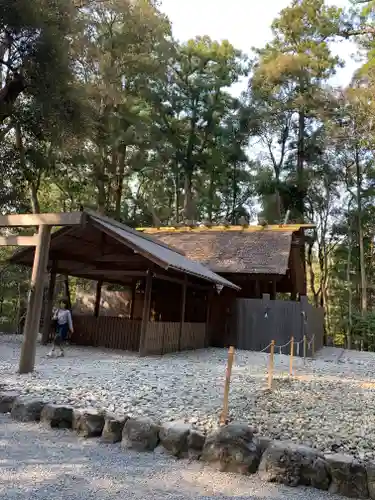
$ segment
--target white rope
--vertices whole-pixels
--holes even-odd
[[[314,339],[315,339],[315,335],[313,335],[313,336],[309,342],[308,343],[308,348],[312,347]]]
[[[272,345],[272,341],[270,344],[265,347],[265,348],[260,351],[261,353],[267,351],[265,350],[269,350],[267,349]]]

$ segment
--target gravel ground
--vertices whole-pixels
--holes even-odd
[[[22,424],[12,421],[6,416],[0,416],[0,465],[1,471],[0,498],[6,500],[48,500],[52,499],[77,500],[101,499],[106,500],[123,499],[142,500],[146,498],[157,500],[212,499],[287,500],[326,500],[339,498],[317,490],[304,488],[292,489],[263,483],[255,476],[248,477],[214,472],[198,463],[189,463],[185,461],[177,461],[165,455],[154,453],[146,453],[142,454],[121,450],[119,445],[105,445],[96,440],[81,440],[69,431],[54,431],[45,429],[37,424]]]
[[[75,406],[104,408],[120,414],[145,415],[166,421],[184,419],[207,431],[217,426],[222,400],[227,353],[224,349],[211,349],[151,358],[142,358],[128,353],[87,348],[69,347],[65,358],[48,359],[46,347],[38,346],[36,370],[34,374],[20,376],[16,374],[20,352],[20,337],[0,336],[0,385],[44,398],[49,401],[69,403]],[[303,443],[325,451],[338,451],[352,454],[362,459],[375,459],[375,428],[372,421],[375,410],[375,354],[327,349],[315,360],[308,360],[305,366],[302,359],[296,358],[294,380],[288,379],[289,356],[276,355],[274,390],[270,393],[266,388],[267,355],[245,351],[236,351],[230,394],[231,419],[247,422],[256,428],[261,435]]]

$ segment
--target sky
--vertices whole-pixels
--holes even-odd
[[[219,40],[225,39],[249,55],[252,47],[262,47],[271,37],[271,23],[281,10],[290,4],[291,0],[162,0],[162,9],[168,16],[171,22],[174,36],[181,41],[185,41],[198,35],[209,35],[212,39]],[[355,49],[349,42],[342,42],[333,47],[334,51],[346,61],[346,67],[340,70],[332,81],[332,85],[343,86],[348,84],[357,65],[351,57]],[[340,7],[349,7],[349,0],[327,0],[327,4],[333,4]]]

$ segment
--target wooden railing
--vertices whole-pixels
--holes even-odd
[[[141,322],[118,317],[102,316],[97,317],[84,315],[76,315],[73,317],[74,327],[74,333],[71,338],[71,342],[78,345],[93,346],[98,346],[107,348],[134,351],[138,351],[140,338]]]
[[[163,354],[192,349],[199,349],[205,347],[206,323],[185,323],[181,326],[179,322],[148,322],[145,345],[145,354]]]

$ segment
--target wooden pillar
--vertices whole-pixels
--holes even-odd
[[[206,321],[205,342],[205,347],[209,347],[209,346],[211,342],[211,331],[210,327],[211,323],[211,313],[212,303],[214,299],[214,289],[213,289],[208,292],[207,296],[206,317]]]
[[[132,286],[131,306],[130,313],[130,319],[133,320],[134,318],[135,300],[136,296],[137,280],[134,280]]]
[[[71,300],[69,285],[69,276],[67,275],[65,276],[64,277],[64,287],[65,297],[68,303],[68,308],[70,311],[72,307]]]
[[[186,306],[187,286],[187,277],[185,274],[184,282],[182,286],[182,291],[181,310],[180,329],[179,329],[178,350],[180,353],[181,349],[181,343],[182,335],[184,327],[185,319]]]
[[[139,352],[140,356],[145,356],[145,346],[147,333],[147,329],[150,317],[150,312],[152,289],[152,276],[151,272],[147,272],[146,283],[144,297],[143,309],[142,318],[140,339]]]
[[[103,282],[102,281],[98,281],[97,283],[96,290],[95,302],[94,309],[94,315],[97,319],[99,316],[100,310],[101,294]]]
[[[271,283],[271,300],[276,300],[277,294],[277,283],[276,279],[273,279]]]
[[[50,277],[48,288],[47,300],[44,312],[43,324],[42,337],[42,342],[45,346],[48,343],[51,326],[51,321],[53,305],[55,291],[56,279],[56,262],[54,261],[51,268]]]
[[[27,313],[24,330],[24,335],[19,366],[19,373],[23,374],[33,372],[35,364],[36,347],[42,306],[44,285],[44,279],[48,262],[49,250],[50,245],[51,227],[46,225],[40,225],[37,237],[37,244],[35,249],[34,260],[29,293]]]
[[[261,291],[260,284],[259,280],[256,280],[255,283],[255,292],[256,298],[261,298]]]

